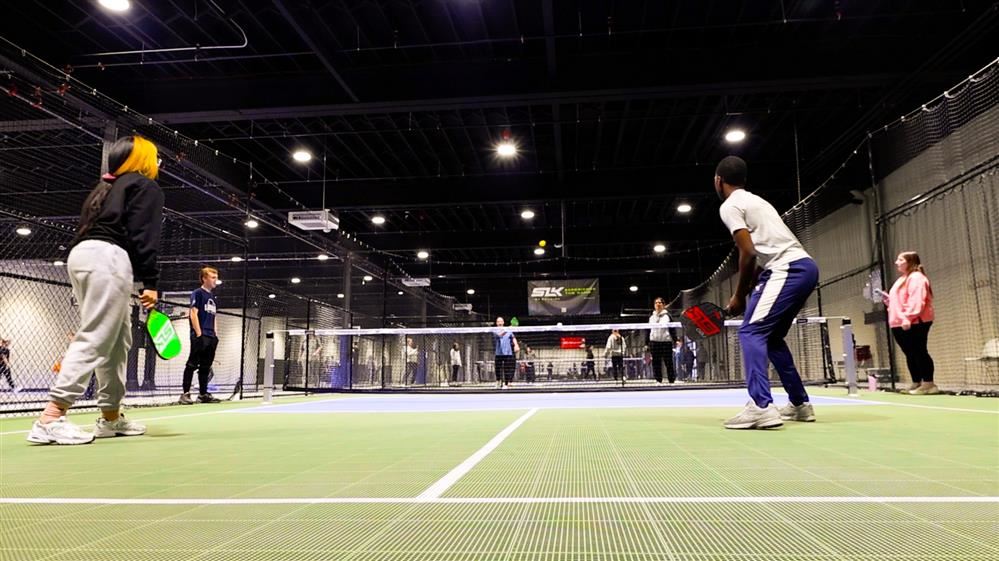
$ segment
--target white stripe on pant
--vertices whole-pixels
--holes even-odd
[[[92,373],[97,373],[98,406],[103,410],[117,410],[125,393],[125,379],[127,355],[132,343],[130,304],[133,280],[131,264],[126,250],[108,242],[87,239],[74,247],[70,253],[67,262],[70,279],[79,308],[81,319],[80,325],[63,359],[60,372],[50,392],[51,399],[71,406],[85,390]]]
[[[787,279],[789,268],[789,264],[785,264],[776,267],[771,270],[771,274],[764,287],[761,295],[754,311],[749,319],[749,323],[756,323],[767,317],[781,292]]]

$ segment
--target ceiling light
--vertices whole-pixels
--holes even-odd
[[[230,258],[231,263],[232,262],[239,262],[243,261],[243,258],[239,256],[234,256]]]
[[[475,290],[470,288],[466,290],[466,294],[470,295],[474,295],[475,294]]]
[[[222,280],[216,280],[216,285],[220,285],[224,283],[223,282]]]
[[[517,154],[517,149],[516,145],[509,141],[505,141],[500,143],[496,147],[496,151],[499,156],[504,158],[508,158],[512,157]]]
[[[545,254],[545,249],[540,247],[536,247],[533,251],[535,255],[540,256]]]
[[[272,294],[268,294],[268,298],[270,299],[274,299],[276,298],[276,294],[270,293]]]
[[[691,212],[692,208],[691,204],[684,203],[677,206],[677,212],[682,213],[687,213]]]
[[[403,291],[399,291],[396,293],[400,296],[404,295],[404,292]]]
[[[31,235],[32,231],[29,227],[25,226],[20,226],[15,230],[18,235],[22,236],[26,236]]]
[[[421,250],[417,252],[417,257],[422,260],[424,260],[428,258],[429,257],[429,253],[425,250]]]
[[[746,138],[746,134],[743,130],[739,129],[731,129],[725,133],[724,137],[727,142],[731,143],[735,143],[742,142]]]
[[[258,227],[259,225],[258,221],[255,221],[257,220],[251,218],[244,222],[245,226],[250,229],[254,229]]]
[[[293,284],[299,284],[301,281],[302,280],[298,277],[294,277],[290,279],[290,282]]]
[[[666,247],[665,245],[660,243],[661,244],[656,244],[653,248],[654,252],[658,253],[662,253],[666,251]]]
[[[60,260],[57,260],[53,262],[53,265],[58,266],[62,266],[65,264],[64,262]]]
[[[521,212],[521,217],[526,220],[534,219],[535,215],[535,214],[533,210],[528,209]]]
[[[325,261],[331,258],[330,257],[330,256],[326,254],[319,254],[316,258],[320,261]]]
[[[293,159],[298,162],[303,163],[309,162],[312,158],[312,154],[306,150],[302,149],[297,149],[292,155]]]
[[[363,277],[363,281],[367,282],[371,282],[373,279],[373,277],[369,275],[364,275]]]
[[[633,285],[629,287],[629,290],[632,292],[637,292],[638,290],[638,286],[634,285]]]
[[[338,299],[342,299],[345,298],[345,294],[343,293],[339,293],[336,295]]]
[[[105,8],[112,11],[118,12],[122,12],[126,11],[130,8],[130,4],[129,0],[99,0],[99,4]]]
[[[371,218],[372,223],[376,225],[381,225],[385,223],[386,221],[385,217],[380,215],[376,215]]]

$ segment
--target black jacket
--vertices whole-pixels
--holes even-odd
[[[134,279],[142,283],[143,288],[155,290],[159,275],[157,256],[159,251],[164,199],[163,191],[157,183],[137,173],[127,173],[115,179],[100,212],[89,230],[77,239],[75,243],[87,240],[100,240],[115,244],[127,251],[132,265]]]

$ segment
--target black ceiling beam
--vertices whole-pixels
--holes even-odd
[[[18,120],[0,121],[0,132],[7,133],[30,132],[37,132],[57,130],[65,130],[73,128],[61,119],[36,119]],[[81,126],[92,128],[98,128],[102,127],[107,123],[106,119],[88,116],[84,116],[77,120]]]
[[[359,99],[336,69],[332,63],[333,51],[322,44],[317,38],[320,34],[313,28],[314,24],[319,18],[312,10],[310,5],[306,4],[302,9],[313,13],[303,15],[300,10],[295,14],[283,0],[273,0],[274,5],[282,16],[295,31],[303,41],[316,55],[323,65],[341,87],[344,92],[355,104]]]
[[[541,239],[558,240],[558,228],[501,231],[493,230],[452,232],[430,231],[421,234],[410,232],[388,232],[384,233],[364,232],[357,233],[358,238],[381,251],[414,251],[425,248],[432,253],[436,250],[449,250],[497,248],[533,247]],[[574,246],[582,246],[612,242],[616,244],[651,244],[658,241],[702,241],[709,243],[724,241],[730,239],[720,222],[717,227],[707,228],[673,224],[655,225],[629,225],[625,227],[611,227],[589,226],[576,228],[572,227],[567,228],[566,236],[572,240]]]
[[[556,273],[548,272],[525,271],[521,274],[508,272],[509,266],[505,266],[507,270],[503,275],[499,275],[494,271],[482,271],[486,268],[478,265],[473,268],[455,266],[453,271],[441,268],[441,274],[446,274],[444,279],[434,278],[430,279],[435,290],[441,290],[446,292],[463,281],[472,280],[482,281],[483,286],[487,283],[500,284],[508,282],[512,279],[522,280],[526,278],[560,278],[564,276],[561,268]],[[610,269],[595,267],[593,262],[575,261],[569,261],[565,271],[575,277],[608,277],[638,275],[700,275],[704,272],[698,268],[689,266],[663,267],[642,267],[616,268]]]
[[[278,107],[159,113],[150,116],[161,123],[176,125],[182,124],[301,118],[320,118],[334,116],[397,113],[446,111],[521,106],[605,102],[711,96],[798,92],[821,90],[848,90],[881,87],[899,78],[899,74],[869,74],[858,75],[710,83],[631,88],[531,93],[466,97]]]

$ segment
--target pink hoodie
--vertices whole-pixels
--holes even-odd
[[[888,299],[888,319],[890,328],[901,327],[904,319],[908,318],[911,323],[926,323],[934,320],[934,312],[932,302],[932,293],[928,279],[922,272],[914,271],[907,275],[900,277],[891,288]]]

